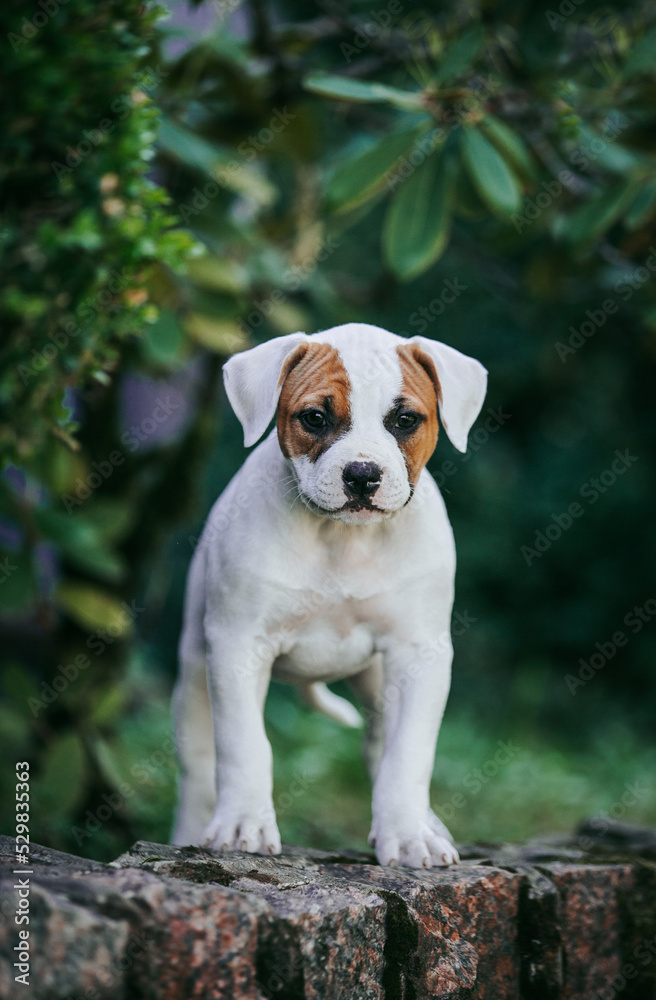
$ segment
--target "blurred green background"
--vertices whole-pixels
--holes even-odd
[[[0,435],[4,471],[0,480],[0,830],[13,833],[15,760],[31,763],[33,840],[106,860],[137,839],[167,840],[174,806],[176,767],[169,713],[186,569],[209,507],[244,459],[240,428],[221,391],[220,365],[229,354],[273,336],[358,320],[443,341],[481,360],[490,371],[489,397],[463,456],[442,436],[430,467],[444,493],[459,549],[452,692],[438,746],[432,804],[459,840],[518,838],[571,828],[590,814],[635,823],[656,823],[653,662],[656,646],[653,522],[656,344],[656,14],[645,4],[403,4],[206,1],[163,9],[127,0],[71,0],[29,10],[12,0],[0,12],[8,51],[1,71],[14,99],[2,108]],[[370,795],[357,734],[303,708],[292,689],[274,684],[265,711],[274,751],[276,805],[283,839],[321,847],[365,846]]]

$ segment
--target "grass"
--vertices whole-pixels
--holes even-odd
[[[439,740],[431,794],[432,807],[450,828],[457,842],[522,840],[545,833],[572,832],[581,819],[601,815],[638,825],[656,825],[656,787],[651,778],[656,770],[656,750],[620,721],[583,745],[579,733],[576,746],[558,742],[532,724],[495,725],[495,719],[482,719],[455,706],[448,707]],[[283,841],[326,849],[366,847],[370,821],[370,785],[361,755],[362,732],[346,729],[303,706],[292,689],[273,684],[267,703],[266,723],[274,754],[274,801]],[[167,842],[174,810],[177,769],[170,729],[168,691],[140,668],[129,680],[128,706],[110,735],[96,740],[96,756],[111,786],[124,789],[114,810],[129,822],[132,838]],[[74,810],[73,801],[58,811],[38,780],[34,784],[33,840],[91,857],[109,860],[130,845],[113,820],[87,823],[82,840],[73,838],[70,817]]]
[[[523,840],[544,833],[571,832],[581,820],[597,814],[633,824],[656,825],[656,786],[651,778],[656,770],[656,749],[641,742],[619,722],[615,731],[593,739],[586,751],[556,744],[541,732],[496,731],[491,721],[484,725],[472,715],[447,710],[439,740],[432,785],[431,804],[459,841]],[[321,848],[366,848],[370,819],[370,785],[361,755],[362,733],[344,728],[301,705],[291,690],[274,686],[267,701],[266,722],[274,753],[274,801],[283,840]],[[128,806],[143,839],[166,840],[175,797],[175,758],[169,754],[160,765],[150,764],[148,778],[141,781]],[[159,702],[141,715],[137,726],[127,720],[122,730],[120,755],[126,763],[150,760],[167,741],[168,705]]]
[[[597,814],[633,824],[656,824],[656,787],[652,778],[656,767],[656,749],[641,742],[619,723],[614,731],[593,740],[586,752],[555,744],[541,732],[499,731],[470,715],[447,710],[440,734],[432,785],[431,804],[459,842],[522,840],[545,833],[571,832],[581,820]],[[276,798],[282,838],[319,847],[365,847],[370,820],[370,787],[360,755],[361,735],[312,713],[275,691],[268,702],[268,728],[274,749]]]

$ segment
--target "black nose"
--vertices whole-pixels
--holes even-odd
[[[355,499],[364,499],[374,494],[381,485],[382,470],[373,462],[353,462],[344,467],[343,474],[343,479],[346,492]]]

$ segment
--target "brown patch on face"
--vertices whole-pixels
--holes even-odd
[[[282,386],[278,408],[277,427],[280,446],[285,457],[292,458],[307,455],[311,462],[315,462],[350,425],[350,382],[342,361],[336,348],[326,343],[307,343],[299,346],[285,363],[280,378]],[[326,417],[326,426],[320,430],[309,430],[299,418],[302,413],[314,409],[321,411]]]
[[[431,457],[436,445],[439,431],[438,416],[438,401],[441,397],[441,388],[433,360],[415,344],[397,346],[402,376],[401,400],[403,407],[421,416],[421,421],[411,433],[397,434],[398,444],[404,456],[411,485],[415,485],[422,469]]]

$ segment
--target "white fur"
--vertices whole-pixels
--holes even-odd
[[[183,772],[174,843],[205,843],[218,848],[277,854],[281,848],[272,801],[272,761],[261,715],[270,677],[299,684],[312,704],[350,724],[356,723],[353,707],[317,685],[347,677],[363,703],[366,726],[366,752],[374,780],[371,840],[381,863],[416,867],[449,864],[458,859],[447,830],[429,808],[429,786],[438,731],[450,684],[451,649],[450,628],[455,560],[453,537],[441,494],[425,469],[412,494],[401,450],[382,422],[401,389],[401,372],[396,346],[409,341],[365,324],[349,324],[314,335],[292,334],[233,357],[225,366],[226,392],[244,427],[246,443],[254,443],[273,417],[280,392],[279,376],[286,357],[305,339],[331,343],[338,349],[351,383],[351,427],[315,462],[283,457],[275,430],[255,449],[213,507],[190,568],[174,710]],[[440,410],[443,426],[456,447],[465,451],[468,432],[482,405],[487,380],[484,367],[446,345],[415,337],[435,363],[442,389]],[[346,501],[341,470],[351,461],[375,461],[384,472],[374,501],[381,511],[339,511]]]

